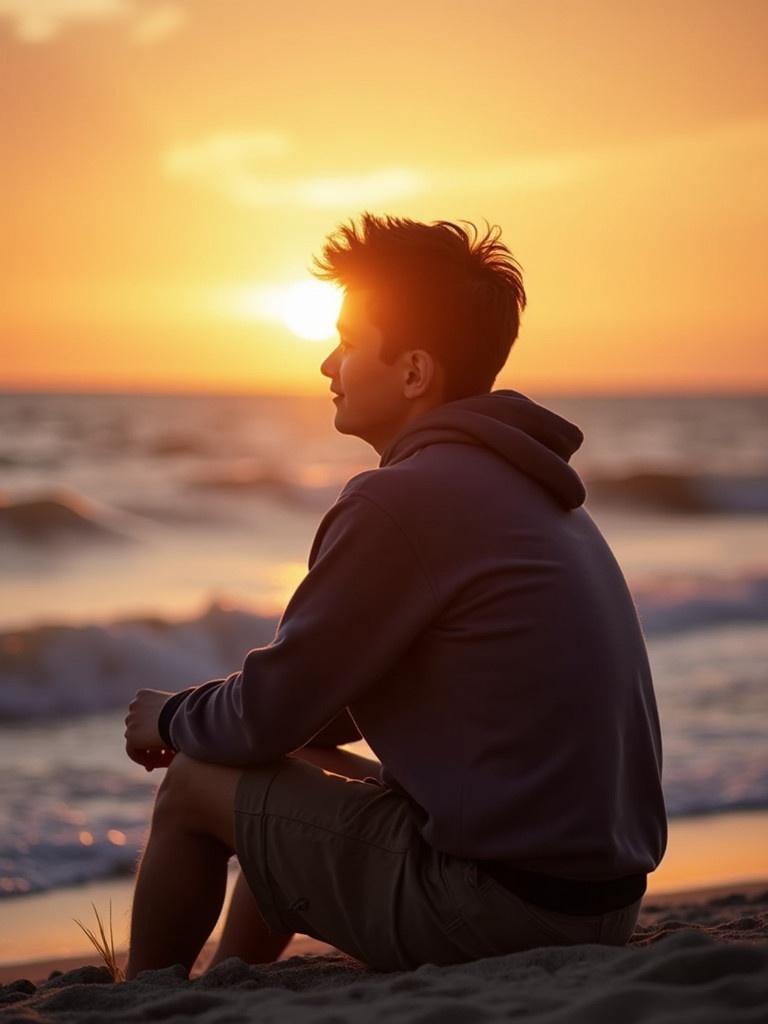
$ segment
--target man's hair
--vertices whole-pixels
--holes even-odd
[[[310,271],[316,278],[336,283],[347,290],[369,289],[372,295],[367,314],[383,333],[380,359],[391,365],[403,351],[420,348],[430,352],[445,371],[445,402],[489,391],[506,360],[519,331],[520,314],[527,303],[519,265],[503,242],[487,222],[484,236],[478,240],[478,228],[467,220],[473,238],[458,224],[443,220],[427,223],[391,216],[376,216],[365,210],[360,228],[351,220],[327,237],[320,259],[315,256]]]

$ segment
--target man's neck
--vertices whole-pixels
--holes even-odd
[[[389,430],[383,439],[368,440],[380,457],[394,438],[399,434],[412,422],[433,409],[444,403],[433,400],[416,400],[409,405],[403,418],[397,427]]]

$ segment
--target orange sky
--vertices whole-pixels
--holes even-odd
[[[248,316],[230,296],[308,279],[307,268],[329,230],[365,209],[421,219],[490,220],[522,265],[529,299],[520,336],[496,386],[554,390],[720,390],[768,388],[765,264],[768,212],[768,75],[763,67],[768,5],[764,0],[653,0],[638,5],[610,0],[447,0],[439,2],[282,0],[272,6],[241,0],[0,0],[0,170],[3,200],[0,257],[0,387],[327,391],[318,366],[334,341],[304,341],[279,322]]]

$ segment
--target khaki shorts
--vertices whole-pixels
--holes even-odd
[[[269,929],[278,933],[302,933],[326,942],[379,971],[408,970],[425,963],[452,964],[544,946],[589,942],[623,946],[633,932],[642,901],[616,911],[587,917],[557,913],[525,902],[481,870],[477,862],[441,852],[429,846],[418,831],[423,813],[416,803],[372,777],[358,782],[287,756],[269,764],[243,769],[235,795],[235,844],[240,866]]]

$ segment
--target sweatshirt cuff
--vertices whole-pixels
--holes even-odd
[[[196,687],[189,687],[169,697],[162,707],[158,719],[157,727],[165,748],[167,749],[178,750],[174,746],[171,739],[169,730],[172,717],[179,706]]]

